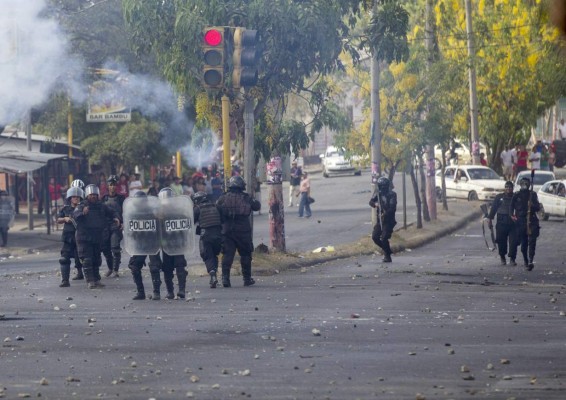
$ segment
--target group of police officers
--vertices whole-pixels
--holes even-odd
[[[75,180],[67,192],[65,205],[59,212],[57,222],[63,224],[61,257],[59,261],[62,279],[60,287],[70,287],[71,258],[75,260],[76,274],[71,280],[86,280],[88,288],[94,289],[102,287],[100,271],[103,253],[108,267],[105,277],[118,276],[121,259],[121,241],[124,240],[125,249],[131,256],[128,263],[137,291],[134,300],[147,299],[142,277],[142,269],[146,264],[147,257],[153,288],[152,299],[157,300],[161,298],[161,271],[167,292],[166,299],[175,299],[173,278],[176,274],[178,283],[177,298],[185,298],[187,271],[186,255],[192,252],[195,246],[195,235],[200,235],[199,250],[210,277],[209,288],[216,288],[218,284],[219,255],[222,250],[222,285],[227,288],[231,287],[230,273],[236,250],[240,256],[244,286],[252,286],[255,282],[251,275],[253,245],[251,225],[249,219],[251,212],[260,210],[261,204],[245,192],[246,184],[241,176],[230,177],[226,192],[214,204],[205,192],[198,192],[191,198],[187,196],[175,196],[170,188],[163,188],[155,198],[140,190],[127,199],[115,191],[118,179],[114,174],[107,179],[109,193],[101,198],[99,188],[95,185],[84,186],[83,181]]]

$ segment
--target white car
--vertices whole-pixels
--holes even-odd
[[[343,150],[333,146],[328,146],[325,153],[320,155],[322,163],[322,175],[326,178],[331,176],[346,175],[361,175],[361,170],[353,166],[349,160],[345,158],[344,152]]]
[[[483,166],[469,165],[463,166],[450,166],[445,169],[446,196],[452,198],[466,199],[470,201],[478,200],[485,201],[493,200],[497,194],[504,192],[505,181],[494,171],[490,168]],[[437,171],[436,176],[436,189],[437,199],[441,200],[442,196],[441,185],[441,171]]]
[[[554,173],[550,171],[537,170],[535,171],[534,180],[533,191],[538,192],[543,185],[547,182],[556,179]],[[526,177],[530,179],[531,175],[531,170],[527,171],[522,171],[518,174],[516,179],[514,183],[514,192],[520,191],[520,187],[519,183],[521,178]]]
[[[548,220],[550,216],[566,217],[566,193],[566,180],[552,180],[544,184],[537,193],[539,201],[541,205],[541,209],[538,214],[540,219],[544,220]]]

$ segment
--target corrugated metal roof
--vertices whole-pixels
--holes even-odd
[[[68,157],[66,155],[58,154],[51,154],[32,151],[4,150],[0,150],[0,172],[15,173],[22,173],[34,171],[46,165],[49,160]]]

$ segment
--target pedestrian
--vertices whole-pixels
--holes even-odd
[[[181,254],[170,255],[162,248],[162,269],[167,292],[166,299],[175,299],[173,279],[176,275],[178,283],[177,297],[184,300],[186,293],[186,281],[188,274],[186,269],[187,263],[185,256]],[[182,247],[186,231],[177,229],[168,230],[169,221],[180,221],[187,218],[185,215],[181,215],[173,204],[168,204],[169,199],[172,199],[175,195],[171,187],[166,187],[159,192],[158,196],[162,204],[162,209],[168,212],[164,215],[160,215],[162,238],[163,242],[172,241],[170,244],[176,247]]]
[[[563,117],[560,121],[560,122],[557,127],[558,134],[558,138],[562,140],[566,140],[566,124],[564,119]]]
[[[506,181],[505,186],[504,193],[498,194],[493,201],[491,207],[488,217],[490,230],[493,228],[492,222],[497,213],[496,236],[496,241],[501,261],[501,265],[507,265],[506,255],[508,254],[510,260],[509,264],[516,267],[517,243],[517,238],[515,226],[515,222],[512,220],[510,211],[514,185],[512,181]]]
[[[512,218],[516,223],[517,236],[517,240],[520,245],[526,269],[530,272],[534,267],[534,259],[536,248],[536,242],[540,232],[539,220],[536,213],[540,210],[540,205],[537,194],[531,190],[531,180],[527,177],[523,177],[520,181],[520,190],[514,194],[511,202],[510,211]]]
[[[123,174],[120,174],[119,181],[117,185],[117,193],[127,198],[129,195],[129,186],[128,177],[125,173],[121,173]]]
[[[210,197],[210,201],[214,204],[220,197],[223,193],[223,181],[221,176],[220,173],[215,171],[214,175],[211,181],[212,189],[212,193]]]
[[[516,176],[521,172],[527,170],[527,162],[529,157],[529,153],[526,150],[524,145],[518,145],[518,148],[516,154],[517,156],[515,164],[516,165],[515,172]]]
[[[5,190],[0,190],[0,233],[2,241],[0,247],[6,247],[8,240],[8,232],[9,228],[13,221],[14,217],[14,199],[9,196]]]
[[[76,235],[76,223],[73,218],[73,214],[76,208],[84,198],[84,191],[79,187],[72,187],[67,190],[66,196],[67,202],[58,213],[57,220],[57,224],[63,224],[62,240],[63,244],[60,252],[61,256],[59,260],[62,280],[59,287],[70,287],[69,281],[70,275],[71,258],[75,259],[75,268],[77,272],[73,280],[79,280],[84,279],[81,262],[79,257],[75,235]]]
[[[231,287],[230,276],[230,272],[236,250],[238,251],[240,257],[244,286],[250,286],[256,283],[251,276],[253,246],[251,225],[249,219],[251,212],[260,210],[261,206],[259,201],[250,197],[245,191],[246,184],[244,180],[241,176],[232,176],[228,183],[228,192],[221,196],[217,202],[217,206],[221,216],[222,221],[223,247],[222,270],[222,283],[224,287]]]
[[[384,255],[383,262],[392,262],[391,256],[392,252],[389,241],[392,235],[396,222],[395,216],[397,204],[397,195],[392,189],[390,180],[385,177],[380,177],[377,181],[377,189],[369,202],[369,206],[376,209],[377,217],[377,221],[373,228],[372,239],[376,245],[382,249]]]
[[[541,154],[538,148],[538,146],[534,145],[531,150],[531,152],[529,156],[529,160],[531,164],[531,169],[538,170],[540,170],[541,166]]]
[[[143,186],[141,181],[140,179],[140,175],[139,173],[135,173],[132,179],[129,184],[129,195],[131,196],[137,192],[138,191],[142,190]]]
[[[307,172],[303,172],[301,182],[299,188],[299,193],[296,195],[301,197],[300,198],[298,216],[299,218],[303,218],[303,215],[306,211],[306,218],[311,218],[312,214],[310,206],[310,192],[311,187]]]
[[[210,288],[216,288],[218,283],[217,275],[218,267],[218,256],[222,248],[222,226],[220,214],[213,201],[210,200],[210,196],[203,192],[198,192],[193,196],[194,208],[194,221],[198,226],[195,232],[200,235],[199,246],[200,255],[205,265],[210,278],[209,284]]]
[[[108,185],[106,175],[103,171],[99,175],[99,179],[98,184],[97,182],[100,192],[100,198],[104,198],[108,193]]]
[[[104,236],[102,246],[102,251],[105,257],[108,269],[104,276],[108,277],[112,276],[119,277],[119,270],[121,262],[121,242],[123,238],[122,227],[123,215],[122,211],[125,197],[117,193],[117,186],[119,179],[116,175],[110,175],[107,180],[108,193],[102,197],[102,202],[115,211],[120,221],[120,225],[116,225],[110,218],[104,232]]]
[[[147,194],[148,196],[152,196],[157,197],[159,192],[161,189],[162,188],[158,179],[153,179],[151,187],[148,189]]]
[[[182,195],[184,192],[183,188],[180,182],[180,177],[176,176],[174,176],[173,181],[174,182],[170,184],[170,189],[172,189],[175,196],[176,195]]]
[[[293,208],[293,203],[295,199],[299,193],[299,188],[301,181],[302,171],[301,167],[298,166],[297,161],[293,161],[290,172],[290,180],[289,197],[289,201],[288,206]]]
[[[541,148],[540,169],[544,171],[550,171],[550,157],[549,153],[548,148],[544,143],[541,147]]]
[[[145,260],[149,254],[149,267],[153,288],[152,300],[160,300],[160,289],[161,283],[160,273],[162,266],[162,262],[158,253],[159,245],[158,221],[156,213],[149,200],[154,197],[148,197],[146,193],[142,191],[137,191],[132,198],[124,203],[124,231],[125,241],[132,241],[129,252],[131,256],[128,262],[128,266],[132,273],[133,280],[136,286],[136,294],[132,300],[145,300],[146,296],[141,269],[145,266]],[[128,242],[126,242],[126,249],[128,249]]]
[[[119,226],[120,221],[115,211],[100,201],[99,196],[99,188],[95,185],[91,184],[86,186],[85,191],[86,200],[80,203],[75,209],[73,213],[73,217],[76,222],[76,239],[79,257],[83,268],[83,273],[88,285],[88,288],[93,289],[105,286],[101,283],[100,268],[102,262],[101,253],[101,248],[103,237],[103,232],[110,218]]]
[[[503,175],[504,179],[508,180],[512,180],[513,170],[512,172],[513,166],[513,156],[511,150],[509,149],[509,145],[506,145],[504,150],[501,152],[500,157],[502,164],[503,171]]]
[[[63,204],[62,195],[62,191],[67,189],[57,183],[55,178],[51,177],[48,185],[48,189],[50,198],[51,206],[51,214],[54,216],[58,214],[59,209]]]
[[[487,160],[485,158],[485,153],[481,152],[483,153],[480,153],[480,164],[483,166],[487,166],[488,164],[487,165]]]

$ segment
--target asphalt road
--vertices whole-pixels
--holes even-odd
[[[191,295],[188,301],[131,301],[133,285],[130,277],[106,280],[107,288],[89,291],[79,284],[63,290],[55,286],[58,279],[53,273],[8,275],[0,279],[0,329],[3,345],[0,354],[0,392],[5,398],[38,397],[44,398],[197,399],[472,399],[565,399],[566,395],[564,262],[566,251],[560,244],[566,226],[562,220],[543,221],[535,268],[530,274],[519,267],[499,266],[497,255],[486,250],[477,223],[420,249],[395,256],[393,263],[385,266],[372,257],[342,260],[301,270],[292,270],[270,277],[259,277],[257,286],[243,288],[238,280],[232,289],[208,289],[206,278],[192,278],[188,285]]]

